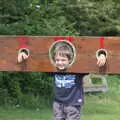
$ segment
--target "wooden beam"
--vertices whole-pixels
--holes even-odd
[[[104,37],[104,42],[102,43],[99,37],[85,37],[79,36],[73,38],[72,43],[75,48],[76,52],[76,58],[74,62],[69,68],[66,72],[85,73],[102,73],[115,74],[119,74],[120,72],[120,37]],[[55,41],[56,36],[26,36],[27,38],[27,42],[25,43],[27,47],[30,51],[30,54],[29,59],[20,64],[17,63],[17,57],[20,46],[20,36],[0,36],[0,63],[1,61],[0,67],[0,71],[30,71],[49,72],[55,72],[57,71],[55,67],[51,62],[49,58],[49,50]],[[101,48],[101,44],[103,44],[104,49],[106,49],[108,53],[107,62],[105,66],[101,68],[99,68],[96,64],[97,60],[96,59],[96,51]]]

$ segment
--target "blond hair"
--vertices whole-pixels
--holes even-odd
[[[72,48],[71,46],[70,48],[70,45],[63,42],[62,43],[58,43],[55,48],[54,51],[53,55],[54,57],[54,61],[57,54],[58,55],[63,57],[67,57],[70,63],[72,60],[74,55],[72,54],[74,54]]]

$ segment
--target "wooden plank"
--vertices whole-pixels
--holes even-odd
[[[0,66],[0,71],[31,71],[50,72],[55,72],[57,71],[54,65],[52,65],[50,60],[49,57],[49,50],[52,45],[55,41],[56,36],[27,36],[28,39],[26,45],[27,43],[27,47],[30,51],[30,54],[29,59],[21,64],[18,64],[17,62],[17,58],[19,47],[19,36],[0,36],[0,59],[1,63]],[[74,63],[73,64],[66,72],[85,73],[102,73],[115,74],[119,74],[120,72],[120,37],[105,37],[104,40],[104,49],[106,49],[108,53],[107,62],[105,66],[101,68],[99,68],[96,64],[96,52],[100,47],[100,42],[99,37],[87,37],[77,36],[79,37],[74,37],[72,43],[75,47],[76,51],[76,58]]]

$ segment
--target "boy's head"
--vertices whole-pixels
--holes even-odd
[[[62,43],[57,44],[54,50],[54,55],[53,53],[54,58],[54,62],[56,67],[57,67],[58,70],[62,71],[66,69],[67,69],[67,68],[72,61],[73,57],[73,51],[71,47],[67,44],[65,44],[64,42]]]

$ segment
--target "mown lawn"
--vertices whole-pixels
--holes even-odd
[[[41,109],[40,111],[36,110],[20,109],[22,108],[17,109],[19,108],[12,109],[14,108],[10,108],[4,109],[6,108],[0,108],[0,120],[51,120],[52,118],[52,110],[49,108]]]
[[[102,120],[100,119],[109,120],[119,120],[120,118],[120,79],[115,76],[108,76],[108,84],[109,90],[105,93],[101,93],[87,94],[85,97],[85,103],[83,107],[83,112],[82,110],[83,115],[82,116],[83,120]]]

